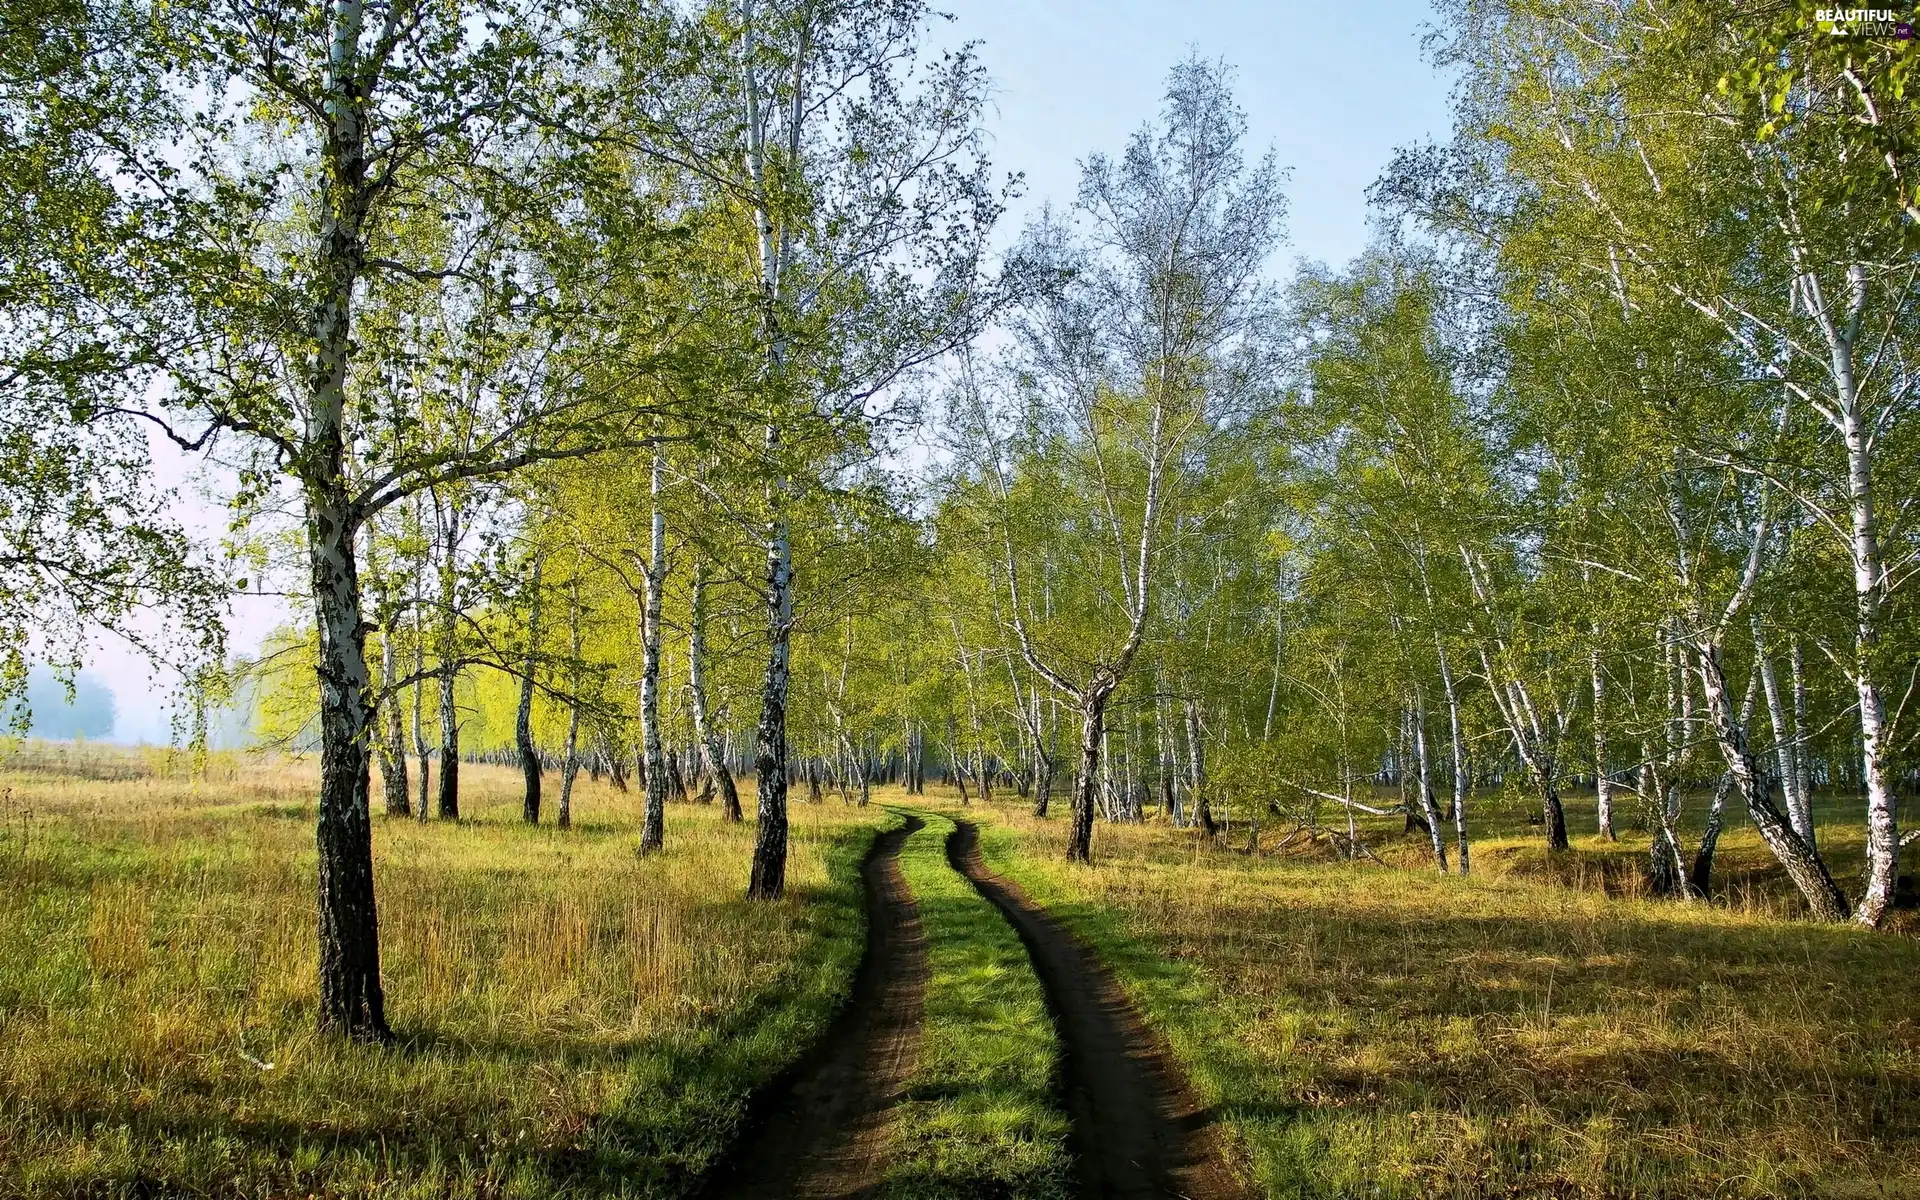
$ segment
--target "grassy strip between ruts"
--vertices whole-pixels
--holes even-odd
[[[1168,1040],[1201,1098],[1251,1155],[1254,1172],[1272,1197],[1920,1196],[1911,1149],[1920,1143],[1920,1040],[1906,986],[1920,955],[1911,940],[1780,919],[1765,912],[1605,898],[1538,881],[1446,878],[1422,871],[1249,859],[1161,827],[1101,826],[1094,868],[1060,862],[1063,822],[973,809],[1006,828],[981,842],[989,866],[1020,884],[1108,960],[1145,1016]]]
[[[817,1038],[846,994],[865,939],[860,865],[881,814],[825,805],[796,808],[787,899],[770,905],[741,899],[753,829],[724,823],[712,806],[673,806],[665,854],[635,856],[635,799],[582,779],[572,833],[520,825],[517,774],[488,766],[462,770],[466,822],[376,822],[384,960],[397,1043],[388,1048],[342,1044],[313,1035],[311,768],[266,766],[198,783],[160,773],[107,782],[52,774],[0,772],[10,802],[34,811],[0,847],[0,1195],[46,1196],[669,1197],[686,1193],[726,1148],[749,1096]]]
[[[927,823],[904,847],[900,865],[915,897],[928,950],[930,973],[919,1062],[895,1119],[896,1136],[884,1194],[897,1200],[928,1197],[1062,1197],[1071,1189],[1071,1163],[1066,1142],[1068,1124],[1053,1090],[1059,1050],[1039,982],[1018,936],[993,907],[946,861],[945,845],[954,823],[937,813],[915,810]]]

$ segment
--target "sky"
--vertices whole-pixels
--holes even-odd
[[[995,84],[994,109],[988,119],[996,167],[1025,172],[1028,194],[1010,218],[1016,223],[1046,200],[1066,206],[1077,193],[1080,161],[1095,151],[1117,156],[1132,133],[1159,111],[1169,68],[1192,52],[1236,68],[1236,93],[1248,119],[1248,159],[1271,145],[1281,166],[1292,170],[1289,257],[1339,264],[1357,254],[1367,242],[1365,190],[1386,166],[1395,148],[1447,135],[1449,83],[1422,58],[1421,38],[1432,17],[1426,0],[1396,0],[1368,5],[1230,0],[934,0],[953,15],[948,37],[978,41],[981,58]]]
[[[939,37],[949,44],[973,40],[995,87],[987,123],[996,171],[1024,173],[1026,191],[1007,216],[1008,231],[1015,230],[1045,202],[1069,206],[1077,193],[1080,161],[1091,153],[1119,154],[1134,130],[1158,113],[1168,70],[1192,51],[1236,68],[1236,93],[1248,119],[1248,159],[1271,147],[1280,165],[1290,171],[1289,243],[1276,269],[1287,270],[1295,260],[1342,264],[1364,248],[1368,234],[1365,192],[1397,148],[1447,135],[1449,83],[1424,60],[1420,43],[1431,16],[1426,0],[1392,0],[1364,5],[1244,0],[934,0],[952,16]],[[99,642],[89,664],[117,693],[116,740],[165,742],[169,739],[168,681],[156,678],[132,650],[107,637]],[[231,626],[231,649],[250,654],[288,612],[271,598],[240,597]],[[218,539],[226,522],[217,505],[197,500],[184,488],[179,515],[208,539]],[[182,484],[192,469],[168,445],[156,444],[156,469],[162,484]]]

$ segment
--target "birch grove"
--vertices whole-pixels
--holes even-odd
[[[42,47],[22,61],[80,99],[63,108],[13,80],[9,113],[59,154],[0,153],[10,188],[42,199],[40,220],[0,233],[9,331],[0,432],[0,701],[24,687],[27,643],[74,670],[78,631],[165,601],[175,655],[194,679],[223,654],[214,558],[167,519],[138,442],[148,431],[232,477],[230,551],[304,607],[253,664],[264,741],[315,751],[318,1026],[331,1034],[386,1039],[369,772],[380,769],[386,817],[460,822],[463,761],[496,753],[522,773],[524,821],[541,823],[546,771],[559,771],[558,825],[576,825],[576,772],[640,793],[639,851],[672,857],[671,806],[707,802],[755,828],[741,891],[756,902],[784,897],[791,804],[931,788],[1061,822],[1069,861],[1094,862],[1099,822],[1156,823],[1201,848],[1410,862],[1466,876],[1482,830],[1523,820],[1540,870],[1630,859],[1648,894],[1697,903],[1755,876],[1727,847],[1750,835],[1809,917],[1882,928],[1902,897],[1902,807],[1916,786],[1915,489],[1916,196],[1903,49],[1773,13],[1714,15],[1666,0],[1446,0],[1430,48],[1459,81],[1446,138],[1401,150],[1372,188],[1373,243],[1348,264],[1282,263],[1290,174],[1252,143],[1229,64],[1190,53],[1124,146],[1086,148],[1077,194],[1036,202],[1017,231],[1002,218],[1020,186],[988,163],[991,81],[920,0],[718,0],[660,5],[193,0],[138,21],[91,7],[96,54]]]

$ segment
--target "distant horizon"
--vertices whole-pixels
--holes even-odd
[[[119,686],[93,667],[84,667],[73,676],[74,696],[68,700],[64,685],[50,666],[36,663],[30,667],[27,703],[32,719],[25,738],[53,743],[80,742],[131,747],[171,748],[181,744],[173,729],[171,694],[155,696],[156,703],[146,708],[130,709]],[[239,709],[224,709],[227,719],[217,723],[209,736],[218,748],[245,748],[246,737],[236,738]]]

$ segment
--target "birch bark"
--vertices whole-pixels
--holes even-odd
[[[1690,876],[1690,882],[1695,893],[1703,897],[1710,896],[1711,873],[1719,838],[1724,828],[1725,803],[1732,789],[1731,773],[1722,771],[1718,779]],[[1740,709],[1740,722],[1743,728],[1750,728],[1750,721],[1758,678],[1757,672],[1749,681]]]
[[[1617,840],[1613,820],[1612,781],[1609,774],[1608,755],[1608,734],[1605,679],[1597,644],[1589,652],[1592,697],[1594,762],[1598,832],[1610,841]],[[1598,628],[1596,623],[1590,631],[1598,642]]]
[[[1850,907],[1819,855],[1799,837],[1763,787],[1763,774],[1746,740],[1744,726],[1737,720],[1728,693],[1718,645],[1710,641],[1696,647],[1696,663],[1716,737],[1724,755],[1733,785],[1741,796],[1754,825],[1801,892],[1816,919],[1832,921],[1846,920]]]
[[[663,751],[659,697],[663,591],[665,572],[665,511],[662,498],[665,467],[665,445],[656,442],[652,456],[649,490],[651,501],[649,547],[642,606],[642,668],[640,703],[643,741],[645,805],[639,848],[642,855],[664,849],[664,810],[668,777]]]
[[[322,1031],[378,1039],[389,1038],[381,982],[368,797],[368,675],[354,542],[358,518],[351,499],[345,424],[355,288],[364,265],[363,232],[368,213],[367,152],[362,117],[360,42],[364,15],[360,0],[331,0],[326,14],[332,36],[325,88],[329,114],[324,134],[319,237],[313,268],[310,357],[305,366],[310,405],[303,444],[302,480],[307,522],[310,578],[319,640],[317,671],[321,708],[320,784],[317,820],[319,1025]]]
[[[541,808],[542,766],[532,733],[532,713],[539,648],[544,554],[536,553],[532,564],[530,583],[532,595],[527,625],[527,648],[516,713],[515,738],[523,776],[523,821],[528,824],[538,824]]]
[[[460,501],[454,497],[442,507],[436,498],[436,514],[440,519],[441,546],[439,614],[439,669],[437,673],[441,738],[440,751],[441,766],[437,799],[437,817],[442,820],[459,820],[459,725],[455,688],[459,665],[458,626],[459,619],[458,570],[458,550],[462,534],[462,513]]]
[[[419,800],[416,812],[417,819],[424,824],[428,819],[430,810],[431,782],[431,748],[426,738],[423,715],[426,680],[425,663],[425,648],[427,637],[424,605],[420,578],[427,568],[424,554],[413,572],[412,605],[413,676],[415,680],[412,689],[411,735],[419,769]],[[424,527],[416,497],[414,520],[416,530]]]
[[[397,677],[396,657],[393,645],[393,629],[382,630],[381,643],[381,661],[382,711],[385,717],[385,728],[382,742],[381,763],[387,814],[393,817],[407,817],[411,815],[410,793],[411,785],[408,777],[401,693],[393,686]]]
[[[1448,656],[1440,635],[1435,633],[1435,642],[1445,701],[1448,706],[1453,784],[1453,808],[1459,873],[1466,876],[1470,870],[1470,850],[1467,820],[1467,802],[1470,779],[1459,700]]]
[[[1792,679],[1794,756],[1798,778],[1798,790],[1806,799],[1810,812],[1814,795],[1811,761],[1807,748],[1808,729],[1807,716],[1807,692],[1805,682],[1803,657],[1800,637],[1794,636],[1790,643],[1790,664]],[[1815,841],[1810,837],[1807,844],[1816,845]]]
[[[382,615],[380,638],[381,659],[380,702],[375,716],[384,726],[379,735],[379,764],[384,788],[386,813],[390,817],[406,817],[411,814],[409,781],[407,775],[403,720],[401,712],[402,698],[395,686],[397,670],[394,644],[399,621],[392,598],[391,586],[381,574],[378,564],[377,530],[369,521],[366,526],[368,571],[377,578],[376,608]]]
[[[1434,797],[1426,734],[1426,710],[1417,693],[1412,709],[1412,728],[1418,775],[1418,790],[1421,805],[1428,829],[1437,870],[1443,874],[1449,873],[1440,813]]]
[[[724,819],[732,824],[743,821],[743,814],[735,780],[711,725],[705,673],[708,652],[706,638],[707,614],[706,596],[709,568],[702,558],[694,563],[690,596],[689,631],[689,697],[696,739],[707,771],[717,786],[721,799]]]
[[[583,640],[581,603],[579,599],[578,576],[571,580],[569,614],[570,649],[570,686],[569,721],[562,771],[561,788],[555,821],[560,829],[571,828],[573,788],[579,767],[578,751],[581,710],[581,655]]]
[[[1800,788],[1800,774],[1796,760],[1796,746],[1789,730],[1785,703],[1759,615],[1754,613],[1751,620],[1757,672],[1763,688],[1774,741],[1778,772],[1790,821],[1796,832],[1810,846],[1814,844],[1811,808]]]
[[[790,689],[793,612],[793,561],[786,503],[788,488],[780,472],[781,433],[771,390],[766,398],[770,416],[763,435],[767,459],[774,473],[766,488],[769,518],[766,530],[766,586],[769,656],[763,680],[760,717],[756,730],[757,799],[756,834],[748,898],[777,899],[783,895],[788,838],[788,772],[787,702]],[[755,225],[765,363],[764,381],[770,389],[780,385],[786,342],[780,322],[787,243],[787,228],[776,220],[766,144],[769,104],[760,67],[756,0],[744,0],[742,72],[747,109],[745,161]],[[798,168],[806,100],[803,86],[810,52],[807,31],[801,30],[793,55],[787,117],[786,165]]]

